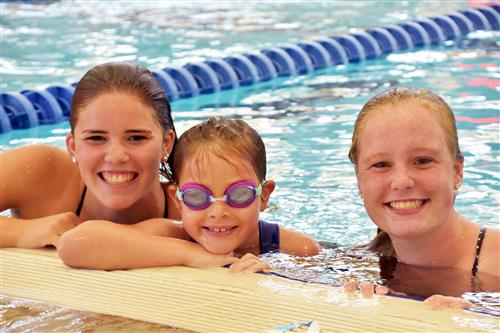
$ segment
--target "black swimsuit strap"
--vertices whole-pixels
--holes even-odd
[[[79,218],[83,205],[83,204],[85,197],[87,189],[87,188],[85,185],[79,202],[79,203],[75,212],[75,213]]]
[[[164,195],[164,207],[163,218],[168,218],[168,201],[167,194],[163,185],[164,184],[160,184]]]
[[[87,189],[87,187],[85,186],[82,193],[79,203],[75,212],[77,216],[81,216],[80,215],[83,205]],[[168,203],[167,194],[164,188],[163,184],[161,184],[161,186],[164,196],[165,201],[164,202],[164,207],[163,218],[168,218]]]
[[[476,253],[474,263],[472,269],[472,275],[475,276],[477,275],[478,269],[478,265],[479,257],[481,249],[485,234],[487,229],[485,227],[481,227],[477,241],[476,246]]]

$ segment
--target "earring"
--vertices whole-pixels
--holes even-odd
[[[455,191],[459,191],[458,190],[462,184],[462,181],[461,180],[457,180],[455,183],[454,188]]]
[[[167,163],[169,156],[167,153],[162,159],[162,162]]]
[[[74,156],[72,156],[71,159],[74,164],[78,163],[77,162],[76,157]]]

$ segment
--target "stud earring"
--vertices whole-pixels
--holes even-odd
[[[168,154],[167,154],[163,157],[162,162],[167,163],[169,156]]]
[[[455,183],[454,188],[455,191],[459,191],[458,190],[462,184],[461,180],[457,180]]]
[[[74,164],[78,163],[77,162],[76,157],[74,156],[72,156],[71,159]]]

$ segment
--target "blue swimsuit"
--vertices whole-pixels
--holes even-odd
[[[259,239],[260,255],[269,252],[279,252],[280,241],[279,232],[279,224],[270,223],[260,220],[259,223]]]

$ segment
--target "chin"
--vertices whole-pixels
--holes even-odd
[[[212,246],[204,244],[203,243],[203,247],[209,252],[213,254],[220,255],[227,255],[234,251],[234,248],[230,247]]]
[[[395,237],[402,238],[413,238],[418,236],[422,234],[423,232],[422,230],[413,228],[409,226],[405,226],[402,228],[389,228],[388,234]]]
[[[108,202],[104,202],[106,207],[110,209],[117,210],[123,210],[129,208],[134,204],[130,202],[125,202],[122,200],[112,200],[114,201],[109,200]]]

